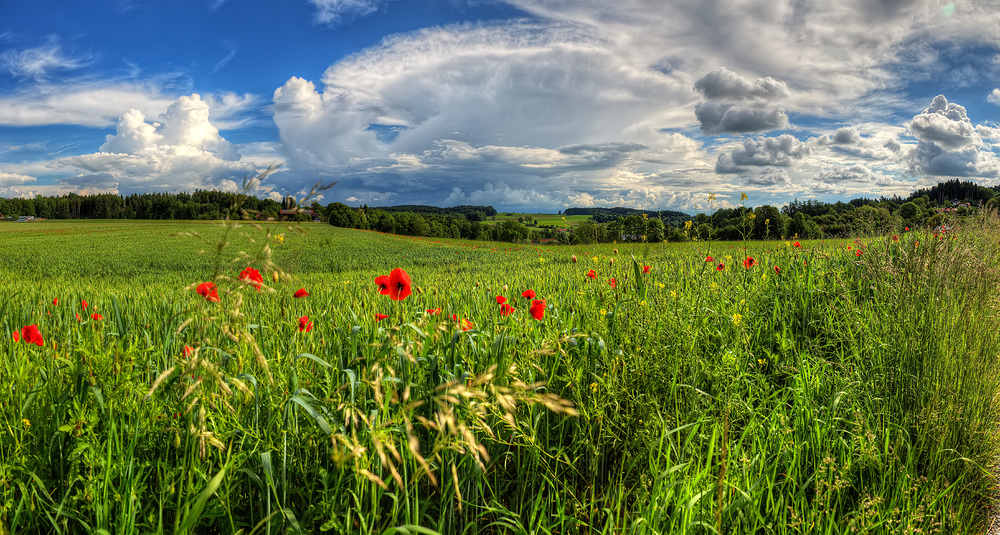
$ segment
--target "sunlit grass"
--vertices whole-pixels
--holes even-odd
[[[0,225],[0,331],[0,408],[0,524],[12,532],[298,531],[381,532],[393,526],[418,525],[439,532],[826,533],[977,533],[992,482],[986,469],[996,455],[997,333],[997,225],[986,219],[983,227],[939,237],[918,233],[859,241],[644,244],[546,247],[391,236],[318,225],[238,229],[222,253],[178,232],[194,230],[212,244],[224,234],[219,223],[83,222]],[[267,243],[276,266],[294,277],[273,279],[260,263],[266,286],[261,292],[235,279],[250,262],[237,251],[258,251]],[[400,302],[379,294],[374,278],[400,266],[411,276],[414,293]],[[10,332],[38,324],[45,347],[14,342]],[[192,289],[218,274],[220,304],[208,303]],[[542,321],[529,316],[528,288],[547,304]],[[499,314],[498,294],[516,308],[510,317]],[[301,316],[314,322],[311,332],[298,331]],[[301,287],[311,294],[300,300],[291,295]]]

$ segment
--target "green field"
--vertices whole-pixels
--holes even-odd
[[[940,236],[918,233],[859,241],[537,246],[400,237],[314,224],[229,229],[220,223],[115,221],[0,224],[0,407],[0,533],[318,533],[982,533],[995,482],[990,472],[997,452],[1000,258],[997,221],[985,219],[974,228]],[[412,282],[412,295],[398,301],[380,293],[374,278],[404,268]],[[264,275],[261,290],[237,277],[248,266]],[[220,302],[210,302],[195,290],[206,281],[216,284]],[[13,338],[36,325],[42,345]],[[514,305],[514,313],[502,316],[497,295]],[[521,295],[532,289],[542,306]]]
[[[519,218],[526,221],[529,219],[536,221],[537,226],[553,226],[554,228],[571,229],[590,218],[588,215],[571,215],[565,216],[557,214],[537,214],[505,212],[499,212],[496,216],[488,218],[484,222],[487,224],[499,224],[506,220],[511,220],[518,221]]]

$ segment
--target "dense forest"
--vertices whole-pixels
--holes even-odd
[[[889,232],[905,227],[940,227],[982,209],[996,209],[1000,203],[1000,187],[987,188],[971,182],[952,180],[916,191],[907,197],[856,198],[847,202],[793,201],[779,208],[771,205],[725,208],[692,216],[677,211],[648,211],[625,208],[568,208],[564,215],[590,215],[589,219],[571,229],[531,228],[511,219],[492,226],[484,222],[498,214],[492,206],[459,206],[447,208],[419,205],[410,205],[370,208],[366,206],[353,207],[337,202],[324,206],[314,203],[299,213],[288,213],[293,203],[248,197],[243,198],[243,207],[261,219],[286,218],[303,222],[318,218],[334,226],[408,235],[522,242],[592,243],[597,242],[651,242],[670,241],[840,237]],[[0,199],[0,217],[10,220],[25,216],[49,219],[151,219],[212,220],[226,217],[237,198],[233,193],[200,190],[192,193],[150,193],[125,196],[109,194]]]
[[[210,220],[221,219],[227,215],[236,198],[236,194],[216,191],[197,190],[193,193],[149,193],[124,196],[112,194],[80,195],[73,193],[57,197],[37,196],[33,198],[0,199],[0,214],[5,220],[26,216],[48,219],[159,219]],[[277,218],[282,207],[282,203],[267,199],[246,196],[243,208],[260,212],[263,218],[272,217]]]

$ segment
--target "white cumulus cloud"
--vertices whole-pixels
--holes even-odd
[[[243,177],[254,174],[257,168],[251,163],[241,161],[236,147],[220,135],[217,128],[209,121],[209,105],[197,94],[179,97],[158,116],[158,121],[149,122],[141,111],[133,109],[122,115],[117,122],[116,133],[107,137],[99,152],[55,160],[54,166],[81,171],[77,175],[64,179],[63,186],[78,191],[114,191],[124,194],[141,191],[190,191],[196,189],[216,189],[233,190]]]
[[[1000,170],[1000,162],[995,154],[986,147],[980,132],[988,132],[973,124],[964,107],[949,101],[942,95],[937,95],[930,105],[906,124],[908,132],[919,141],[909,156],[910,171],[918,175],[965,177],[976,176],[989,177],[996,176]]]
[[[503,26],[459,25],[428,29],[386,39],[382,44],[333,64],[323,76],[322,85],[294,76],[274,92],[272,109],[289,165],[302,173],[336,177],[344,198],[387,192],[402,202],[444,203],[458,187],[465,199],[476,198],[475,191],[503,192],[503,198],[521,202],[529,199],[555,207],[573,193],[598,183],[621,183],[660,170],[696,165],[700,145],[682,134],[664,130],[690,124],[689,110],[695,101],[689,80],[634,63],[628,57],[579,26],[519,22]]]

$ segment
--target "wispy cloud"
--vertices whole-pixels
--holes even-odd
[[[309,1],[317,7],[316,19],[318,22],[326,24],[335,24],[356,17],[363,17],[375,13],[387,0],[311,0]]]
[[[84,55],[73,57],[66,54],[58,44],[53,43],[43,46],[18,50],[6,50],[0,53],[0,63],[10,74],[16,78],[38,82],[44,82],[50,79],[54,74],[79,69],[88,65],[95,59],[89,55]]]
[[[217,72],[226,66],[231,60],[235,58],[238,52],[239,48],[235,41],[221,41],[221,45],[227,50],[227,54],[216,63],[210,72],[211,73]]]

